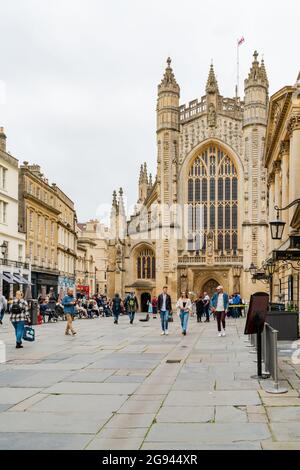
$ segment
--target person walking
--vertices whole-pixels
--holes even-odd
[[[120,313],[121,315],[122,307],[122,301],[118,293],[116,293],[115,296],[112,301],[112,310],[114,318],[114,324],[118,324]]]
[[[48,299],[48,322],[51,322],[53,318],[54,320],[55,318],[55,309],[57,301],[57,299],[55,295],[54,289],[51,287],[49,292]]]
[[[157,296],[154,296],[152,300],[152,306],[153,318],[156,319],[157,317],[157,311],[158,301]]]
[[[224,292],[223,286],[218,286],[216,292],[213,297],[211,301],[211,306],[213,311],[216,315],[218,328],[218,337],[226,337],[226,314],[228,313],[229,303],[229,298],[228,294]]]
[[[210,298],[207,292],[204,292],[203,296],[204,308],[204,313],[206,317],[206,318],[205,322],[209,323],[210,321]]]
[[[199,295],[198,299],[196,301],[196,306],[197,322],[200,323],[202,322],[202,317],[204,313],[204,303],[203,296],[201,295]]]
[[[157,308],[160,315],[161,321],[161,326],[162,330],[161,335],[167,335],[169,334],[168,327],[169,320],[169,316],[172,310],[172,303],[170,295],[168,293],[168,288],[166,285],[163,289],[163,293],[159,295],[158,300]]]
[[[73,328],[73,320],[76,315],[77,315],[76,306],[76,298],[75,300],[73,289],[68,289],[67,294],[64,298],[63,297],[62,303],[66,317],[67,323],[65,334],[65,335],[69,335],[71,330],[72,335],[74,336],[77,334]]]
[[[3,321],[4,315],[7,309],[7,305],[8,306],[6,298],[1,293],[0,298],[0,325],[4,324],[3,323]]]
[[[23,299],[23,295],[21,291],[16,291],[16,295],[11,304],[10,309],[10,320],[15,330],[16,340],[16,348],[18,349],[23,348],[22,341],[25,325],[26,323],[30,323],[30,318],[28,310],[28,306],[27,302]]]
[[[135,295],[134,291],[132,291],[129,295],[126,300],[126,306],[127,312],[129,316],[130,322],[130,324],[133,324],[135,316],[135,314],[139,307],[137,298]]]
[[[181,321],[182,333],[185,337],[186,336],[190,312],[192,311],[192,303],[188,296],[188,292],[182,292],[181,296],[177,303],[177,308],[179,311],[179,316]]]

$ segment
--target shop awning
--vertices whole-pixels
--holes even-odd
[[[21,275],[19,274],[13,274],[14,278],[18,284],[28,285],[32,285],[28,280]]]
[[[14,284],[14,282],[13,275],[10,273],[2,273],[2,277],[4,281],[8,282],[10,284]]]

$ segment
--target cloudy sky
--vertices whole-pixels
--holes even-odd
[[[210,63],[213,58],[221,93],[226,96],[233,96],[236,78],[236,40],[243,35],[246,41],[241,48],[241,78],[245,78],[251,63],[253,51],[257,49],[264,57],[270,81],[271,94],[287,84],[294,84],[300,67],[298,49],[300,0],[287,0],[284,9],[282,1],[267,2],[255,0],[248,2],[232,0],[184,0],[0,0],[0,125],[5,127],[8,139],[8,150],[22,162],[39,163],[51,182],[55,182],[74,200],[80,222],[96,217],[102,204],[110,204],[113,189],[123,186],[130,205],[136,201],[139,169],[141,163],[147,161],[151,171],[155,172],[156,165],[155,130],[155,114],[157,86],[162,77],[166,58],[170,55],[177,80],[181,87],[181,102],[185,103],[203,95]]]

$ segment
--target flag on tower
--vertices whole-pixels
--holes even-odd
[[[243,37],[239,40],[238,41],[238,46],[240,46],[245,42],[245,38]]]

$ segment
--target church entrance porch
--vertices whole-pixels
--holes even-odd
[[[216,290],[216,289],[219,285],[219,284],[216,280],[212,279],[208,281],[203,285],[202,291],[201,289],[201,294],[204,294],[202,293],[207,292],[211,299]]]
[[[187,290],[197,296],[207,291],[210,296],[215,293],[217,287],[220,285],[224,286],[224,290],[230,294],[233,288],[233,277],[231,273],[231,267],[221,268],[223,267],[209,266],[201,267],[186,267],[179,276],[179,284],[181,291]]]

